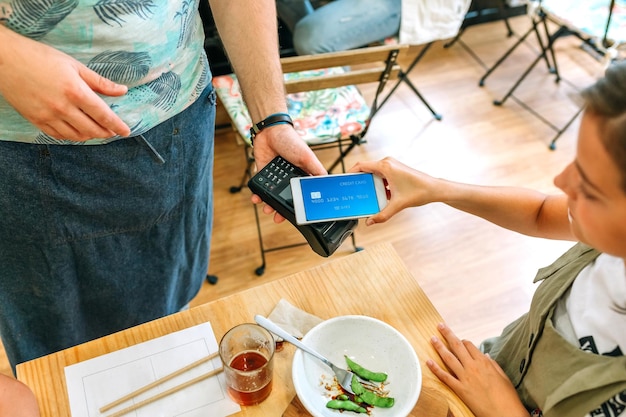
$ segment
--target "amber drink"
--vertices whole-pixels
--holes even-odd
[[[225,334],[220,343],[220,355],[224,368],[224,372],[229,396],[238,404],[246,406],[258,404],[268,397],[272,389],[273,359],[275,344],[273,337],[267,330],[255,324],[245,323],[235,327]]]

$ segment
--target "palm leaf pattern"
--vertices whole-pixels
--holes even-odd
[[[201,72],[200,78],[197,84],[196,85],[193,95],[194,98],[200,96],[206,87],[208,83],[208,78],[210,74],[208,68],[205,64],[202,69],[202,74]]]
[[[175,103],[181,88],[181,81],[179,76],[171,71],[163,74],[155,80],[147,84],[148,87],[158,95],[154,102],[155,107],[169,110]]]
[[[181,23],[181,29],[177,46],[179,47],[185,45],[188,41],[192,26],[190,20],[194,18],[195,16],[196,5],[194,0],[186,0],[182,2],[180,11],[176,12],[174,17],[180,19]]]
[[[64,139],[57,139],[50,136],[43,132],[39,132],[34,141],[34,143],[38,144],[59,145],[79,145],[83,142],[77,142]]]
[[[88,62],[88,67],[102,76],[115,82],[128,85],[133,84],[140,80],[148,74],[151,62],[151,58],[147,52],[108,51],[106,51],[96,56]]]
[[[100,19],[105,23],[111,26],[117,25],[122,26],[125,21],[123,16],[130,15],[134,15],[142,19],[149,19],[153,13],[152,8],[155,6],[152,0],[99,0],[94,7],[95,12]]]
[[[158,78],[150,82],[131,89],[127,94],[130,99],[140,103],[149,103],[158,108],[166,111],[172,108],[176,101],[181,87],[181,83],[180,76],[172,72],[168,72],[163,74]]]
[[[41,39],[53,29],[60,22],[76,8],[78,4],[78,0],[33,0],[31,1],[24,1],[12,2],[13,11],[7,22],[7,26],[14,31],[28,37],[37,40]]]

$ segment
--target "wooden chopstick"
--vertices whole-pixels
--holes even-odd
[[[158,400],[171,394],[181,390],[198,382],[204,380],[217,374],[223,371],[222,366],[186,382],[169,389],[158,394],[145,400],[139,402],[133,405],[123,409],[115,413],[109,415],[108,417],[120,417],[128,413]]]
[[[103,406],[99,409],[100,413],[104,413],[112,408],[125,402],[155,387],[200,365],[213,359],[218,356],[217,351],[161,378],[158,379],[110,403]],[[110,415],[109,417],[118,417],[152,402],[185,388],[198,382],[213,376],[221,372],[224,368],[220,367],[199,376],[191,380],[171,388],[156,395]]]

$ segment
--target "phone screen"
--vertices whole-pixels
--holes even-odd
[[[318,221],[341,218],[364,217],[378,213],[380,209],[377,197],[373,175],[369,173],[360,173],[353,175],[343,175],[300,178],[302,198],[306,221]]]

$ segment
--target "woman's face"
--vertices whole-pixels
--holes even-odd
[[[602,252],[626,259],[626,194],[621,187],[621,177],[619,169],[602,144],[600,136],[600,117],[591,113],[585,112],[581,121],[578,138],[577,153],[575,160],[570,164],[553,181],[568,197],[571,228],[575,236],[582,242]]]

